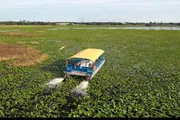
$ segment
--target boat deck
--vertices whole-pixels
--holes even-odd
[[[87,72],[83,72],[77,71],[67,72],[65,71],[63,72],[68,74],[66,75],[71,75],[82,76],[86,76],[87,74]],[[94,76],[100,69],[103,65],[105,61],[105,59],[97,69],[96,69],[91,77],[91,78],[94,77]]]

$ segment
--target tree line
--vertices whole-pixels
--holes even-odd
[[[151,22],[147,23],[141,22],[137,23],[139,22],[134,23],[132,22],[123,22],[125,23],[121,22],[52,22],[36,21],[29,21],[23,20],[21,21],[0,21],[0,25],[58,25],[60,23],[66,23],[66,25],[143,25],[148,26],[163,25],[168,25],[166,24],[173,25],[179,25],[180,27],[180,23],[171,23],[173,22],[168,23],[164,23],[160,22],[161,23]]]
[[[37,21],[28,21],[25,20],[21,21],[0,21],[0,25],[56,25],[56,22],[51,22]]]
[[[21,21],[0,21],[0,25],[57,25],[59,23],[67,23],[67,25],[74,25],[78,24],[85,25],[121,25],[124,23],[120,22],[51,22],[37,21],[28,21],[25,20]]]

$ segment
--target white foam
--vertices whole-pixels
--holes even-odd
[[[78,94],[83,95],[83,96],[87,94],[87,90],[88,84],[90,82],[86,81],[81,82],[77,87],[76,85],[76,88],[71,92],[74,92]]]
[[[56,78],[52,80],[47,83],[46,85],[51,88],[58,86],[60,86],[62,82],[64,79],[65,78]]]

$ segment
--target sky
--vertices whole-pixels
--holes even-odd
[[[62,22],[180,22],[180,0],[0,0],[0,21],[18,21],[22,20],[35,21]]]

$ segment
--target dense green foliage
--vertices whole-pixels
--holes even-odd
[[[31,46],[49,55],[49,59],[36,66],[26,67],[17,67],[9,66],[2,62],[0,64],[0,116],[3,117],[81,117],[180,117],[180,44],[180,31],[175,31],[161,30],[157,31],[151,30],[133,30],[83,29],[74,29],[50,30],[54,27],[39,27],[0,27],[0,31],[7,30],[15,30],[33,33],[40,31],[44,31],[41,36],[37,36],[29,37],[0,35],[0,42],[14,43],[18,41],[25,42],[31,42],[36,41],[41,44]],[[75,97],[70,91],[84,79],[80,77],[71,77],[61,84],[63,86],[50,90],[43,86],[43,84],[56,77],[61,77],[65,64],[64,60],[74,54],[86,48],[91,48],[91,47],[105,50],[105,57],[106,61],[104,65],[101,69],[89,83],[88,90],[88,95],[81,97]],[[67,45],[61,52],[60,49],[63,45]]]

